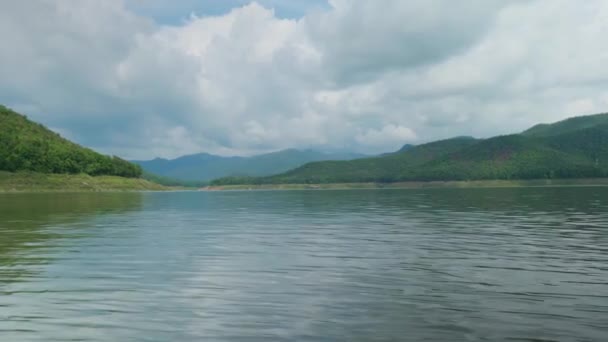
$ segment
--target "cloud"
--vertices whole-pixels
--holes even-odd
[[[407,70],[441,61],[470,47],[487,29],[493,21],[498,9],[504,5],[504,1],[486,0],[473,0],[460,3],[456,7],[444,0],[395,0],[373,1],[331,0],[332,10],[319,15],[306,17],[306,21],[314,43],[323,53],[326,71],[334,76],[338,82],[347,84],[359,80],[364,81],[391,70]]]
[[[309,10],[299,6],[301,17],[287,18],[270,9],[279,2],[239,3],[231,10],[213,16],[191,8],[195,15],[171,24],[155,22],[150,16],[175,2],[152,0],[147,10],[136,0],[35,0],[8,2],[0,14],[0,38],[5,46],[0,57],[0,101],[22,111],[85,145],[129,158],[169,157],[203,151],[225,154],[251,153],[292,147],[334,149],[352,149],[369,153],[393,151],[406,143],[417,143],[460,135],[487,136],[521,130],[540,121],[553,121],[573,115],[605,111],[608,104],[608,47],[600,43],[608,30],[608,2],[593,0],[578,3],[566,0],[471,1],[454,6],[451,0],[379,1],[331,0],[329,8]]]
[[[389,124],[379,129],[369,129],[357,135],[355,140],[361,145],[373,149],[381,148],[387,150],[393,147],[397,144],[401,144],[405,141],[414,142],[417,138],[416,133],[410,128],[393,124]]]
[[[125,0],[126,7],[130,10],[141,15],[153,18],[161,24],[181,24],[187,21],[192,15],[201,16],[219,16],[228,13],[231,9],[244,6],[251,2],[248,0],[181,0],[177,1],[163,0]],[[326,0],[258,0],[257,2],[265,7],[273,10],[276,16],[283,18],[298,18],[310,12],[321,9],[327,8],[328,4]]]

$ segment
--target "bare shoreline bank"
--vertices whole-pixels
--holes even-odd
[[[92,176],[84,174],[47,174],[28,172],[20,172],[16,173],[6,172],[0,172],[0,193],[30,193],[53,192],[126,192],[149,191],[165,191],[176,190],[176,188],[167,187],[139,178],[128,178],[113,176]]]
[[[376,189],[414,189],[437,188],[505,188],[528,187],[608,187],[608,178],[592,178],[588,179],[563,179],[515,180],[490,180],[456,181],[400,182],[394,183],[339,183],[317,184],[287,184],[237,185],[209,186],[198,189],[201,191],[230,191],[263,190],[323,190]]]

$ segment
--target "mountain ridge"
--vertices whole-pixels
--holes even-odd
[[[283,172],[312,161],[327,160],[346,160],[359,158],[365,156],[361,154],[344,152],[326,152],[309,149],[302,150],[291,148],[247,157],[243,156],[234,156],[226,157],[210,154],[205,152],[177,157],[173,159],[157,158],[150,160],[132,160],[146,171],[160,176],[189,181],[209,181],[215,178],[233,176],[264,176]]]
[[[268,184],[355,183],[372,182],[385,183],[409,181],[507,180],[516,179],[536,179],[608,177],[608,114],[598,114],[571,118],[554,123],[537,125],[521,133],[481,139],[461,137],[437,141],[408,148],[402,152],[385,155],[374,158],[359,159],[348,161],[310,163],[283,173],[267,177],[251,178],[240,178],[236,177],[213,180],[212,185],[253,184]]]

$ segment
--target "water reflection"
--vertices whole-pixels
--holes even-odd
[[[541,189],[438,189],[410,190],[254,192],[119,194],[138,198],[114,198],[120,205],[94,196],[77,202],[93,201],[79,214],[70,213],[70,209],[50,208],[47,214],[24,225],[23,232],[2,232],[13,243],[2,246],[3,268],[30,271],[17,282],[6,283],[0,294],[0,336],[12,341],[79,339],[85,341],[393,341],[397,340],[426,341],[514,340],[531,341],[602,341],[608,334],[608,236],[608,188],[545,188]],[[18,222],[31,220],[29,211],[56,205],[56,196],[39,203],[24,196],[21,214],[11,218],[9,213],[0,216],[0,227],[16,231]]]
[[[52,256],[52,248],[61,246],[64,239],[74,238],[93,233],[89,229],[88,220],[104,214],[118,214],[140,209],[142,204],[142,194],[137,193],[119,194],[105,193],[101,194],[79,193],[70,194],[66,193],[59,194],[0,194],[0,284],[35,276],[31,273],[41,269],[38,267],[49,263]]]

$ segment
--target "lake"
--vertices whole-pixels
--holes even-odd
[[[608,188],[575,188],[448,189],[398,190],[208,192],[61,194],[0,194],[0,341],[478,341],[605,341],[608,336]]]

